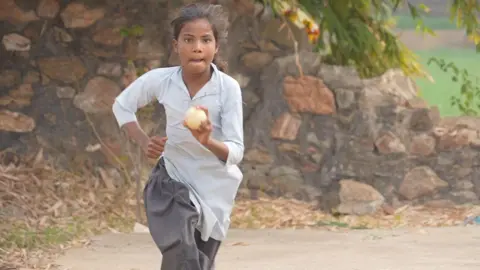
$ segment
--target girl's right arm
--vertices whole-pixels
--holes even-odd
[[[121,129],[125,130],[129,137],[133,139],[138,144],[146,151],[150,140],[148,136],[139,125],[136,115],[138,109],[145,106],[155,99],[160,100],[160,98],[163,94],[163,90],[160,84],[163,79],[158,76],[161,71],[157,69],[145,73],[133,82],[121,93],[117,97],[112,107],[112,110],[117,122]]]

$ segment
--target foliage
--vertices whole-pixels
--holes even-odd
[[[434,36],[434,32],[423,23],[422,17],[429,12],[429,8],[424,5],[416,6],[405,0],[338,0],[334,1],[322,0],[260,0],[273,9],[277,15],[291,17],[292,12],[303,12],[309,14],[319,28],[319,34],[315,44],[318,51],[326,54],[325,58],[327,62],[337,65],[349,65],[354,66],[362,77],[371,77],[379,75],[392,68],[401,68],[407,75],[422,76],[427,75],[422,69],[415,54],[399,41],[396,35],[392,30],[394,23],[392,12],[402,5],[406,5],[413,19],[417,25],[417,30]],[[477,18],[477,13],[480,9],[476,0],[454,0],[451,4],[450,12],[452,21],[456,21],[458,27],[465,29],[467,35],[474,41],[478,48],[480,43],[480,33]]]
[[[478,116],[480,109],[480,77],[470,74],[467,69],[461,69],[456,66],[454,62],[447,62],[443,59],[433,57],[429,59],[428,64],[435,63],[444,72],[451,75],[452,81],[461,83],[460,97],[454,96],[451,97],[451,105],[459,108],[461,112],[465,115],[474,116]]]

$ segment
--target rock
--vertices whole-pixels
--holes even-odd
[[[410,119],[410,129],[414,131],[421,132],[426,132],[431,130],[434,126],[434,121],[431,114],[430,113],[429,109],[423,108],[419,108],[421,109],[415,109],[412,113]]]
[[[121,28],[117,27],[112,28],[108,27],[110,28],[101,29],[95,32],[92,38],[94,42],[107,46],[118,46],[122,44],[124,39],[124,38],[120,33]]]
[[[464,180],[457,182],[455,185],[455,189],[462,190],[470,190],[474,188],[474,184],[469,180]]]
[[[120,64],[118,63],[101,63],[97,69],[97,74],[100,75],[115,77],[117,77],[121,76],[122,72],[122,68]]]
[[[60,9],[59,0],[41,0],[37,8],[37,15],[43,18],[51,19],[55,18],[58,13]]]
[[[408,108],[417,109],[428,108],[429,106],[427,102],[423,99],[420,97],[416,96],[408,100],[407,101],[407,106]]]
[[[478,138],[478,132],[467,128],[462,128],[450,131],[443,130],[439,128],[437,128],[435,134],[439,138],[437,146],[439,150],[450,150],[464,146],[469,145],[473,141]]]
[[[231,75],[239,84],[242,89],[247,87],[250,81],[250,77],[244,75],[239,73],[236,73]]]
[[[21,84],[16,88],[14,89],[9,92],[9,96],[11,99],[11,103],[15,104],[18,108],[22,108],[23,107],[28,106],[31,104],[31,100],[34,95],[34,92],[31,84]]]
[[[87,84],[84,91],[76,95],[73,102],[76,107],[87,113],[109,113],[116,97],[121,91],[120,87],[114,82],[110,80],[103,77],[93,77]]]
[[[429,156],[433,154],[435,150],[436,144],[435,138],[429,135],[422,133],[423,134],[416,135],[412,138],[410,146],[409,152],[414,155],[425,156]]]
[[[248,165],[243,167],[244,175],[243,182],[248,189],[252,190],[256,190],[269,191],[269,184],[267,175],[270,169],[270,165]]]
[[[16,85],[20,80],[20,74],[19,72],[14,70],[5,69],[0,71],[0,88],[10,88]]]
[[[437,174],[433,170],[426,166],[420,166],[414,168],[405,175],[404,179],[399,188],[399,193],[407,199],[412,200],[424,196],[431,195],[440,188],[444,188],[449,186],[447,182],[439,178]]]
[[[455,207],[455,203],[453,201],[445,199],[440,199],[438,200],[434,200],[428,201],[425,203],[425,207],[426,206],[434,208],[453,208]]]
[[[338,107],[343,110],[348,109],[354,105],[355,101],[355,94],[353,91],[344,89],[336,89],[334,90],[335,94],[335,97]]]
[[[259,149],[257,148],[253,148],[248,150],[247,150],[244,156],[244,159],[246,162],[250,162],[254,164],[269,164],[273,163],[273,158],[268,151]]]
[[[248,90],[244,90],[243,92],[242,90],[242,98],[244,105],[244,119],[249,116],[252,111],[256,108],[256,106],[260,100],[260,99],[257,94],[256,94],[252,91]]]
[[[30,39],[15,33],[5,35],[2,39],[2,42],[4,46],[7,51],[16,51],[23,52],[30,51],[31,47],[31,43]]]
[[[131,61],[125,69],[124,67],[124,73],[122,77],[122,83],[124,88],[128,87],[128,86],[138,78],[137,71],[136,67],[135,66]]]
[[[273,42],[264,40],[261,40],[258,45],[259,45],[259,47],[262,51],[267,52],[273,53],[277,52],[281,52],[282,50],[276,46]]]
[[[33,10],[25,11],[18,7],[14,0],[0,0],[0,21],[7,21],[15,25],[30,23],[28,22],[39,20],[35,13]]]
[[[61,42],[68,43],[73,41],[73,39],[71,35],[64,29],[54,26],[53,29],[53,33],[54,37],[57,42]]]
[[[37,60],[40,71],[52,79],[58,80],[65,83],[73,83],[77,82],[83,78],[87,72],[85,67],[80,58],[75,56],[67,57],[60,56],[58,57],[41,58]]]
[[[73,87],[67,86],[63,86],[65,87],[57,87],[56,90],[57,97],[61,99],[70,99],[74,97],[76,93],[76,91]]]
[[[84,28],[88,27],[92,25],[99,20],[103,18],[105,14],[105,10],[101,8],[89,9],[84,4],[76,2],[71,2],[62,12],[60,16],[66,28]]]
[[[385,199],[376,189],[369,185],[354,180],[348,179],[340,180],[340,188],[339,193],[340,203],[337,208],[338,212],[343,214],[362,215],[371,214],[376,212],[381,208],[385,201]]]
[[[135,59],[139,60],[143,59],[144,60],[161,59],[164,57],[165,53],[165,49],[162,44],[161,40],[159,40],[151,38],[144,38],[139,41],[137,48],[136,55]]]
[[[346,66],[335,66],[322,64],[319,70],[318,75],[330,89],[362,89],[365,85],[364,81],[360,77],[357,72],[355,68],[350,67]]]
[[[39,83],[41,78],[40,77],[40,73],[36,71],[31,70],[27,72],[27,73],[23,78],[23,83],[26,84],[32,84]]]
[[[396,135],[389,131],[383,134],[375,141],[375,145],[380,153],[383,154],[399,153],[403,153],[407,150],[403,144],[400,140]]]
[[[36,125],[34,119],[30,117],[19,112],[14,112],[7,110],[0,110],[0,130],[2,131],[22,133],[29,132],[33,131]]]
[[[289,194],[297,192],[304,184],[304,180],[301,172],[294,168],[287,166],[280,166],[272,169],[269,173],[270,183],[270,187],[276,189],[278,193],[283,194]]]
[[[298,131],[302,122],[301,118],[297,115],[293,115],[285,111],[279,118],[277,118],[271,130],[271,137],[274,139],[291,140],[295,140],[297,137]]]
[[[271,54],[264,52],[260,52],[255,51],[247,53],[243,57],[242,55],[242,60],[241,60],[245,67],[246,67],[252,70],[258,71],[262,69],[268,65],[273,61],[273,57]]]
[[[455,200],[462,204],[470,202],[476,202],[478,199],[478,197],[475,192],[468,190],[463,190],[461,191],[455,191],[451,193]]]
[[[290,76],[287,76],[284,80],[284,96],[289,106],[291,112],[298,113],[309,113],[325,115],[326,114],[332,114],[336,112],[335,100],[332,92],[325,85],[321,79],[309,76],[305,76],[297,79]]]

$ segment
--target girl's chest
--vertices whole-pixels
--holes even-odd
[[[179,92],[174,92],[164,97],[163,104],[165,110],[167,121],[167,126],[184,129],[183,123],[185,114],[190,107],[201,106],[208,109],[208,116],[214,129],[220,127],[221,109],[221,102],[219,93],[216,91],[208,91],[200,92],[194,97],[192,99],[186,91],[177,91]]]

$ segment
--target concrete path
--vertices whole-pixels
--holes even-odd
[[[229,237],[218,254],[217,270],[317,270],[322,269],[345,270],[480,270],[480,226],[463,227],[393,230],[360,230],[345,232],[312,231],[304,230],[259,230],[253,231],[231,230]],[[159,269],[160,255],[150,238],[149,234],[109,234],[93,239],[93,244],[87,248],[69,250],[66,255],[57,260],[63,270],[148,270]]]

